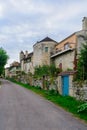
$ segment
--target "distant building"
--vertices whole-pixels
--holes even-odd
[[[28,52],[27,50],[25,53],[22,51],[20,53],[20,61],[21,67],[21,71],[25,72],[26,74],[30,72],[33,73],[34,69],[33,71],[33,52],[29,53]]]
[[[15,61],[9,66],[11,67],[5,68],[5,77],[11,77],[9,78],[17,76],[20,72],[20,63],[16,61]]]
[[[5,68],[5,78],[10,77],[10,73],[9,68],[10,67]]]

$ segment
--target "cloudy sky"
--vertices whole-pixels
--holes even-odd
[[[41,40],[47,36],[48,36],[55,40],[59,42],[59,41],[63,40],[63,39],[76,31],[81,30],[82,26],[82,20],[84,16],[87,17],[87,0],[0,0],[0,47],[3,47],[7,52],[10,58],[8,62],[8,64],[9,64],[14,61],[18,61],[19,59],[19,53],[22,49],[23,51],[28,50],[30,53],[33,49],[33,45],[38,41]]]

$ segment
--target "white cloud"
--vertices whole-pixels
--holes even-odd
[[[39,14],[43,13],[41,14],[47,14],[52,11],[52,5],[51,7],[49,3],[49,10],[48,8],[47,10],[48,6],[45,1],[41,1],[31,0],[8,0],[9,3],[6,4],[9,4],[10,7],[13,11],[24,14],[34,14],[41,13]]]
[[[78,16],[82,16],[84,12],[87,12],[87,7],[86,9],[87,1],[86,3],[84,2],[80,2],[82,3],[78,2],[80,3],[72,2],[69,4],[67,2],[67,8],[66,5],[62,5],[58,10],[56,5],[56,9],[55,7],[53,11],[52,14],[50,14],[47,18],[46,16],[45,24],[45,28],[52,29],[50,30],[54,29],[54,31],[57,27],[57,29],[61,29],[61,26],[63,29],[64,25],[66,29],[67,22],[69,25],[69,21],[73,20],[74,19],[75,20]],[[76,24],[76,21],[75,22]]]
[[[4,16],[4,6],[1,2],[0,4],[0,18],[3,18]]]

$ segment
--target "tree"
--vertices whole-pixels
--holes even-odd
[[[83,44],[82,48],[79,55],[77,67],[78,72],[77,77],[81,80],[86,80],[87,78],[87,43],[85,44]]]
[[[0,75],[3,73],[4,67],[6,64],[9,57],[8,56],[6,52],[3,48],[0,48]]]

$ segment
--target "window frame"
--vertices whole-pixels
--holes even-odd
[[[48,47],[46,45],[45,50],[45,52],[48,52]]]

